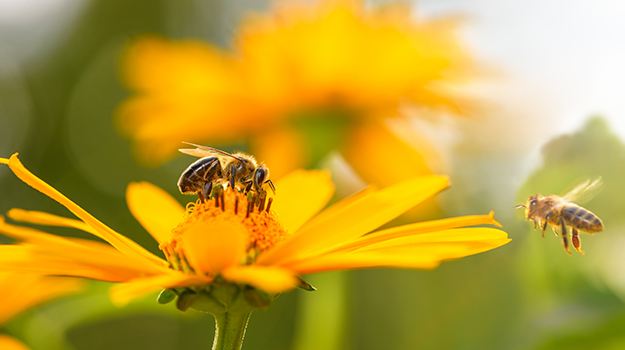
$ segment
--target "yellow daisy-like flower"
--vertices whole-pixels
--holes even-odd
[[[442,262],[494,249],[510,241],[504,231],[486,227],[461,228],[465,226],[485,224],[499,225],[492,215],[470,216],[419,223],[375,231],[381,226],[448,186],[448,179],[443,176],[422,176],[379,190],[368,189],[337,203],[318,214],[331,197],[334,189],[327,173],[322,171],[296,171],[275,183],[279,193],[267,200],[265,196],[245,195],[235,190],[216,186],[211,199],[190,203],[186,209],[162,189],[145,182],[133,183],[127,189],[127,202],[133,215],[157,241],[167,260],[162,259],[107,226],[26,169],[15,154],[9,159],[0,158],[24,182],[63,205],[80,220],[72,219],[41,212],[12,209],[7,214],[11,220],[41,225],[71,227],[93,234],[108,243],[52,235],[41,231],[0,221],[0,232],[17,240],[18,244],[0,246],[0,269],[44,275],[68,275],[113,282],[124,282],[111,290],[112,300],[122,305],[137,296],[164,288],[158,300],[163,303],[177,299],[177,307],[183,311],[190,307],[214,314],[217,327],[213,349],[240,349],[248,318],[253,309],[270,305],[273,295],[298,287],[314,291],[299,275],[328,271],[376,267],[392,267],[430,269]]]
[[[0,272],[0,326],[11,318],[28,309],[39,304],[68,294],[75,293],[83,289],[84,285],[83,281],[75,278],[42,276],[35,274],[19,274],[8,272]],[[7,335],[0,334],[0,349],[7,350],[28,350],[28,347],[18,340]]]
[[[121,106],[118,112],[119,127],[132,137],[140,158],[158,163],[174,154],[181,140],[200,143],[209,140],[213,143],[237,140],[282,127],[285,121],[300,116],[339,116],[351,123],[386,115],[395,116],[399,105],[407,102],[462,113],[462,104],[449,87],[465,78],[473,64],[455,37],[455,22],[451,20],[417,21],[405,3],[366,8],[362,1],[334,0],[311,5],[300,2],[284,2],[277,4],[269,14],[250,16],[235,33],[232,51],[226,51],[197,40],[172,41],[156,37],[139,38],[129,46],[124,61],[124,74],[127,86],[136,93]]]
[[[199,292],[213,285],[225,282],[248,286],[272,294],[289,290],[295,287],[308,287],[298,275],[336,270],[375,267],[393,267],[431,269],[443,261],[462,257],[493,249],[509,242],[505,231],[486,227],[460,228],[464,226],[487,224],[498,225],[492,215],[470,216],[419,223],[375,231],[379,227],[448,186],[448,179],[443,176],[424,176],[379,190],[366,190],[337,203],[318,214],[333,194],[333,186],[327,173],[320,171],[296,171],[277,182],[278,194],[266,201],[231,190],[219,191],[210,201],[190,203],[186,209],[162,189],[145,182],[133,183],[127,189],[127,201],[131,212],[157,241],[167,260],[161,259],[104,224],[26,169],[15,155],[8,159],[0,158],[24,182],[63,205],[81,220],[61,217],[47,213],[12,209],[7,214],[11,220],[41,225],[73,227],[95,235],[108,243],[52,235],[35,229],[0,222],[0,231],[22,243],[0,246],[0,269],[48,275],[69,275],[113,282],[126,282],[113,288],[112,299],[122,304],[136,296],[162,288]]]

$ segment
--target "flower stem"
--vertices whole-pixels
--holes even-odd
[[[216,327],[214,340],[212,350],[237,350],[241,349],[242,344],[246,329],[252,310],[247,311],[217,313],[213,314],[215,318]]]

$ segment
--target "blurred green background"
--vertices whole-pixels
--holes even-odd
[[[553,137],[557,122],[522,115],[458,122],[447,160],[453,187],[439,197],[444,216],[484,214],[493,209],[513,241],[506,246],[484,254],[446,263],[432,271],[375,269],[308,276],[308,280],[320,290],[313,293],[296,291],[280,296],[269,310],[253,312],[243,349],[625,349],[625,273],[623,221],[625,146],[606,120],[596,116],[562,136]],[[155,169],[142,168],[131,156],[130,143],[113,128],[112,116],[119,103],[129,94],[120,84],[119,63],[122,46],[137,34],[158,33],[174,38],[198,37],[226,47],[240,15],[250,9],[266,9],[267,3],[258,1],[67,0],[62,8],[33,17],[23,26],[3,24],[0,57],[0,155],[7,157],[18,151],[25,166],[105,223],[158,254],[156,243],[128,213],[123,192],[130,181],[144,180],[155,183],[185,202],[189,199],[177,194],[176,181],[190,159],[180,156]],[[205,349],[213,342],[213,317],[193,311],[178,312],[173,305],[161,306],[150,297],[119,310],[108,302],[105,283],[92,283],[88,293],[55,301],[11,320],[1,331],[17,337],[35,349]],[[513,207],[534,193],[557,194],[578,182],[601,175],[606,189],[585,206],[602,218],[607,230],[593,236],[581,235],[586,256],[565,254],[560,241],[549,232],[543,240]],[[67,215],[66,209],[20,182],[4,167],[0,167],[0,213],[15,207]],[[81,233],[63,229],[49,230],[56,233],[75,236]],[[515,129],[516,137],[507,140],[505,128]]]

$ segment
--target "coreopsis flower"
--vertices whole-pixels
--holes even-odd
[[[465,226],[487,224],[498,225],[492,214],[461,217],[413,224],[375,231],[381,226],[448,186],[448,179],[443,176],[422,176],[379,190],[368,189],[343,200],[320,212],[330,198],[334,189],[327,173],[322,171],[296,171],[276,182],[277,194],[269,199],[218,186],[209,200],[188,203],[186,209],[162,189],[145,182],[133,183],[127,189],[127,201],[131,212],[155,239],[166,259],[160,258],[104,224],[26,169],[15,155],[8,159],[0,158],[24,182],[63,205],[80,220],[14,208],[7,214],[12,220],[42,225],[72,227],[95,235],[108,243],[52,235],[32,228],[0,222],[0,232],[22,243],[0,246],[0,269],[47,275],[67,275],[120,283],[111,290],[111,298],[120,305],[137,296],[160,289],[167,290],[158,298],[162,303],[177,298],[177,305],[182,311],[190,307],[215,314],[220,339],[229,339],[238,333],[219,328],[219,324],[246,321],[254,308],[268,306],[273,295],[298,287],[313,290],[300,276],[306,274],[338,270],[377,267],[392,267],[430,269],[447,260],[459,258],[493,249],[509,242],[506,232],[494,228]]]
[[[9,319],[26,310],[44,302],[82,290],[84,285],[83,281],[75,278],[61,277],[52,277],[33,274],[20,274],[9,272],[0,272],[0,327],[9,320]],[[8,335],[0,334],[0,349],[7,350],[28,350],[28,347],[18,340]]]
[[[469,75],[473,64],[455,36],[456,23],[452,20],[415,20],[410,8],[403,3],[366,7],[362,1],[335,0],[316,3],[290,2],[277,3],[270,13],[248,16],[235,33],[231,50],[225,50],[199,40],[174,41],[158,37],[139,37],[128,46],[123,65],[125,83],[135,93],[119,107],[117,119],[119,126],[132,140],[140,159],[154,163],[161,162],[175,154],[181,140],[198,143],[246,142],[250,152],[264,159],[276,175],[283,175],[297,167],[314,165],[331,150],[341,150],[349,162],[378,168],[366,162],[367,153],[352,151],[361,137],[363,128],[380,133],[385,142],[375,146],[382,153],[408,152],[412,155],[396,165],[404,180],[412,176],[432,174],[432,169],[421,162],[419,153],[391,134],[381,120],[398,116],[398,107],[407,104],[450,111],[460,114],[465,112],[465,104],[452,89]],[[364,171],[365,181],[379,185],[389,185],[383,180],[397,176],[368,177],[371,172]],[[394,169],[380,169],[375,174],[390,172]]]

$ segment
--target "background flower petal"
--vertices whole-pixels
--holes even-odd
[[[2,334],[0,334],[0,349],[7,350],[29,350],[31,349],[18,340],[12,337]]]

